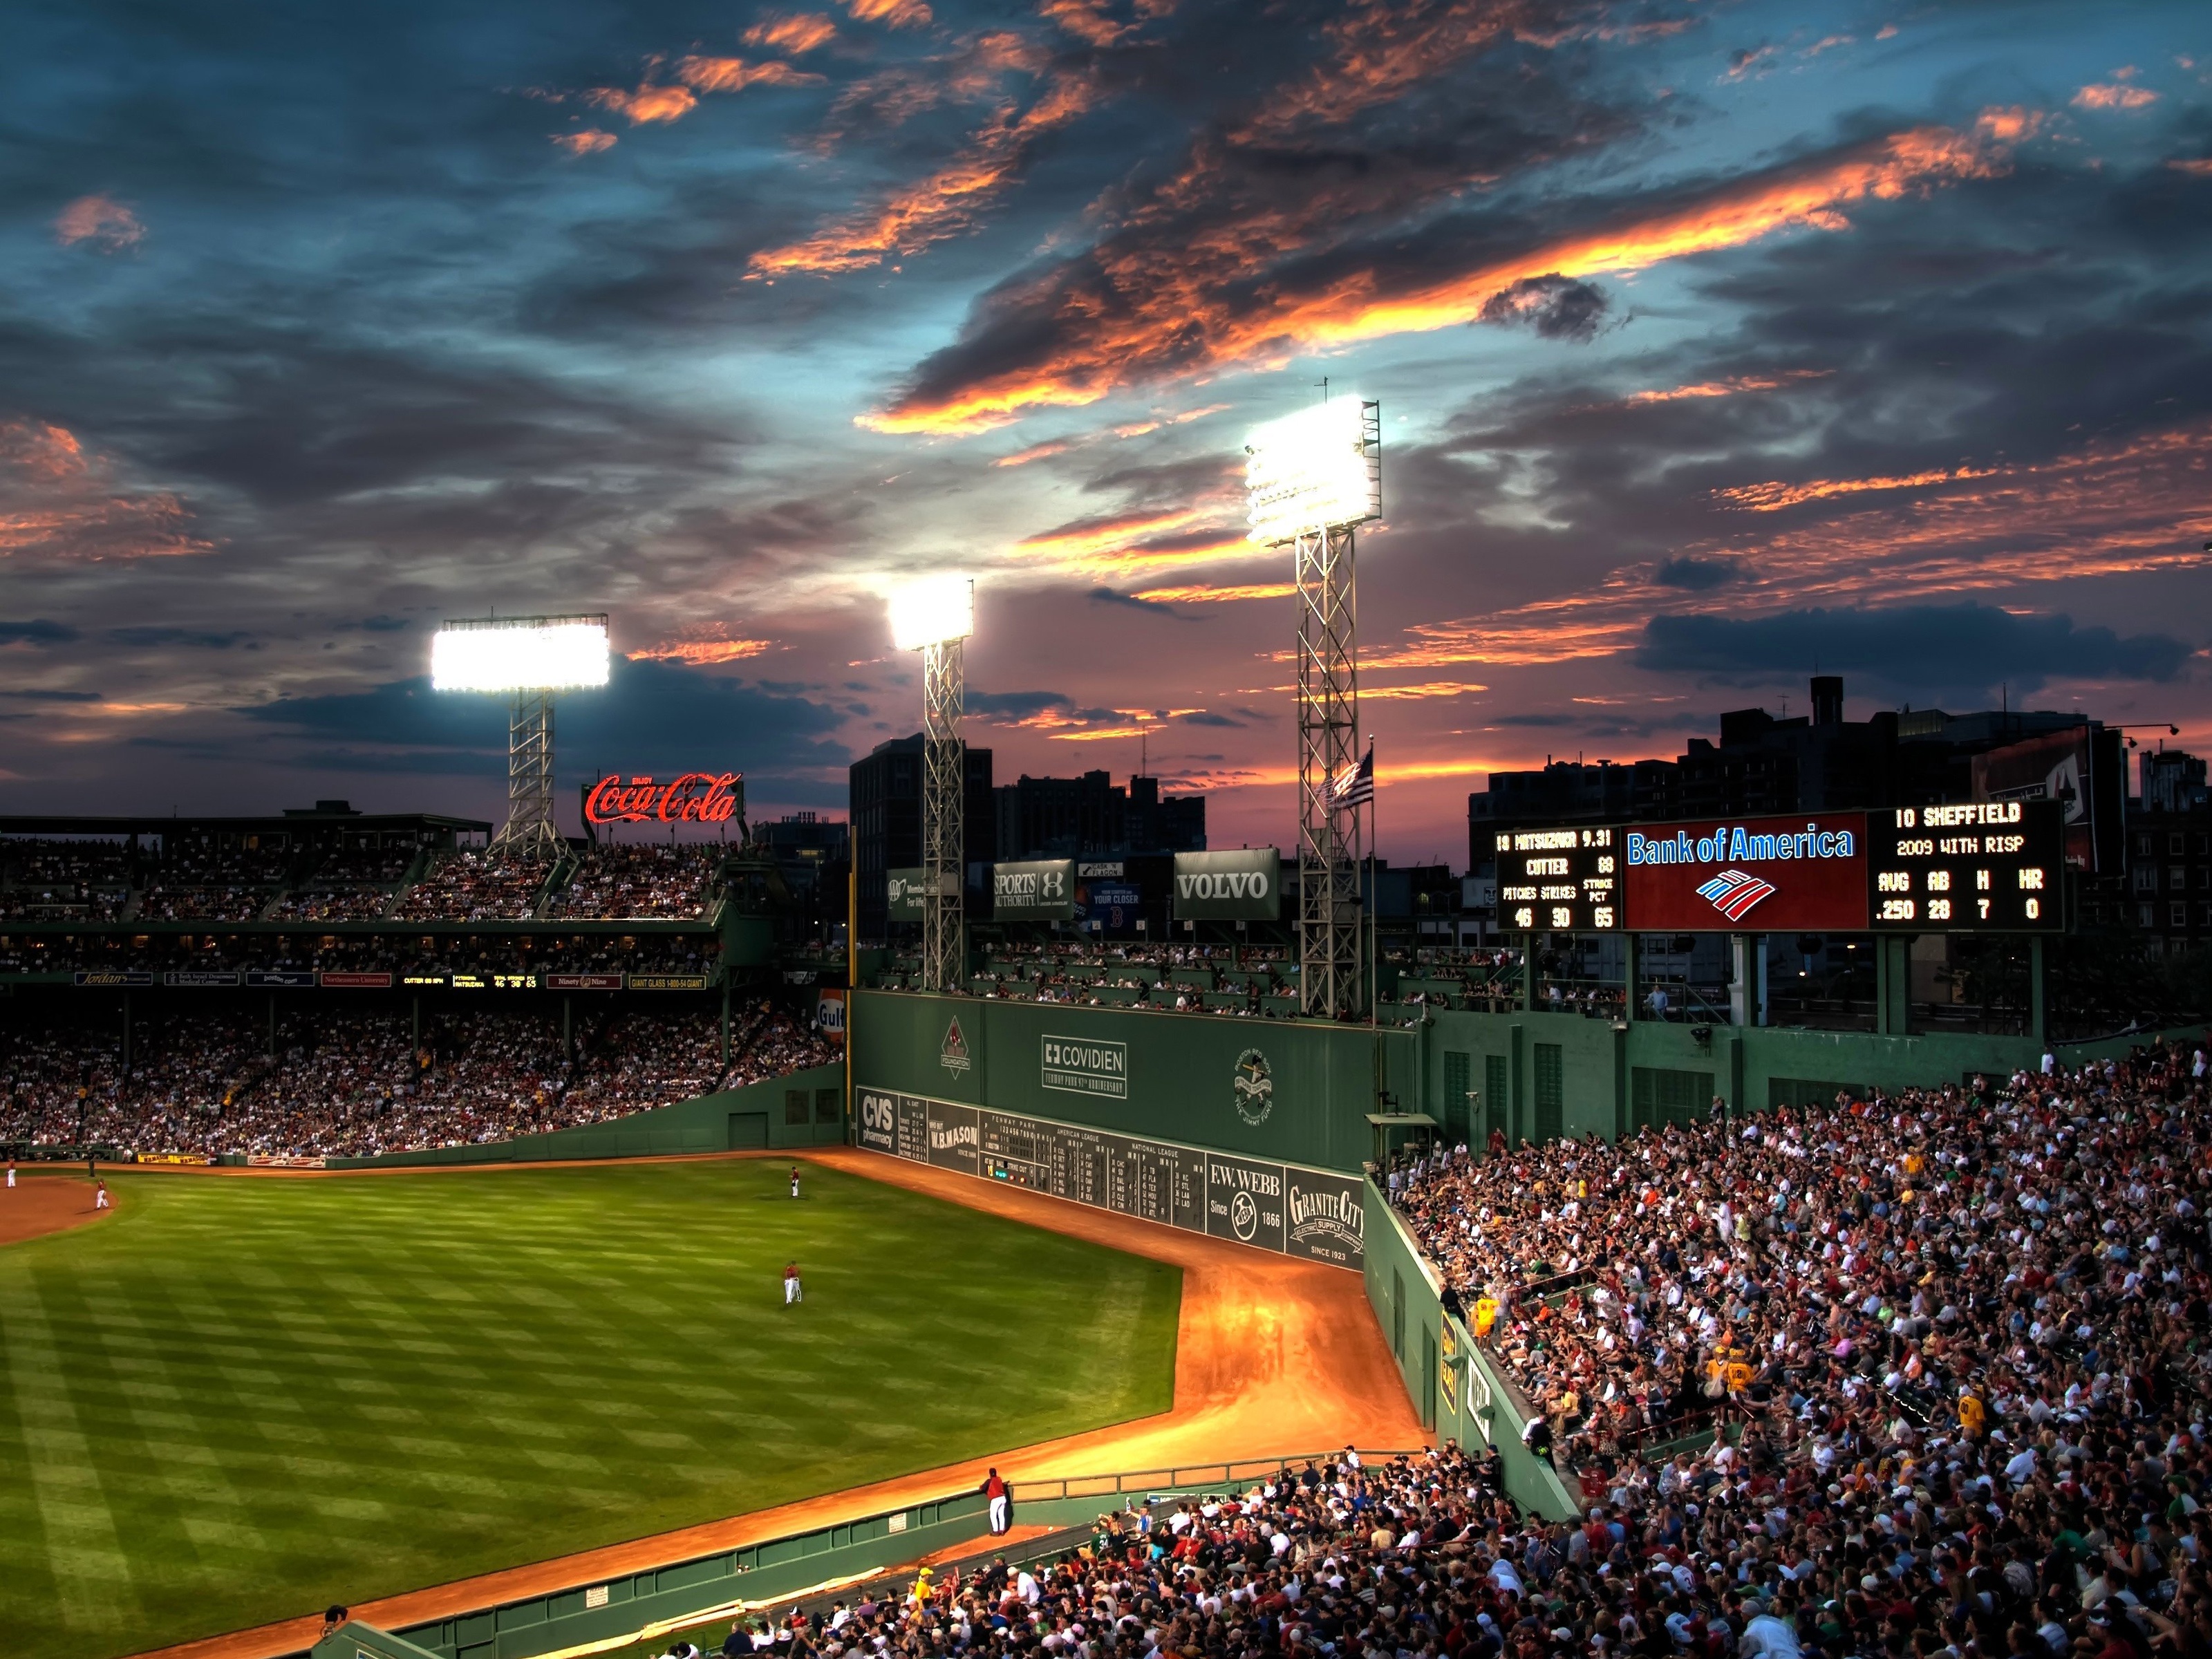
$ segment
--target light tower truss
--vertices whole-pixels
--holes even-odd
[[[927,643],[923,648],[924,708],[922,811],[924,904],[922,963],[924,988],[940,992],[961,989],[965,984],[964,870],[965,754],[961,726],[964,711],[964,639],[957,637]]]
[[[518,859],[556,858],[562,850],[562,838],[555,823],[554,697],[550,689],[525,689],[515,692],[510,718],[507,818],[492,840],[491,848],[503,856]]]

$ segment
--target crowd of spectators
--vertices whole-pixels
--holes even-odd
[[[722,1061],[720,1010],[617,1008],[583,1022],[567,1053],[557,1015],[521,1009],[446,1012],[423,1019],[419,1040],[408,1014],[394,1011],[328,1009],[281,1016],[273,1056],[266,1020],[243,1011],[177,1016],[137,1028],[127,1068],[118,1028],[82,1024],[41,1024],[8,1031],[0,1051],[0,1145],[105,1145],[136,1152],[307,1157],[355,1155],[489,1142],[535,1132],[592,1123],[828,1061],[836,1052],[786,1011],[763,1003],[733,1022],[732,1060]]]
[[[694,919],[703,915],[712,896],[715,877],[728,853],[720,843],[602,844],[580,853],[572,881],[553,902],[552,915],[575,919]]]
[[[129,899],[131,866],[128,844],[115,842],[58,840],[32,837],[0,838],[0,920],[108,920],[120,915]]]
[[[499,849],[465,849],[444,854],[401,898],[393,914],[396,919],[469,921],[527,918],[533,915],[553,866],[547,860],[512,856]]]
[[[218,971],[302,969],[387,972],[713,974],[719,963],[720,939],[714,935],[408,935],[191,933],[143,936],[0,934],[0,973],[31,973],[127,968],[157,973],[182,969]]]
[[[1788,1628],[1755,1651],[2137,1659],[2155,1647],[2197,1655],[2212,1644],[2206,1409],[2212,1390],[2211,1127],[2206,1045],[2159,1045],[2120,1060],[1975,1083],[1647,1130],[1613,1146],[1594,1139],[1454,1151],[1392,1170],[1393,1200],[1528,1414],[1529,1437],[1595,1499],[1587,1561],[1632,1575],[1656,1548],[1686,1569],[1636,1627],[1657,1651],[1741,1644],[1753,1595]],[[1638,1452],[1693,1431],[1717,1437],[1655,1462]],[[1601,1626],[1587,1600],[1572,1638],[1582,1647]],[[1600,1536],[1625,1526],[1632,1547],[1624,1559]]]

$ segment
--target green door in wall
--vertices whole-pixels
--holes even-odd
[[[1509,1060],[1504,1054],[1487,1054],[1484,1057],[1485,1076],[1482,1101],[1484,1120],[1483,1134],[1486,1147],[1492,1133],[1504,1137],[1509,1146],[1511,1143]]]
[[[1476,1139],[1468,1096],[1472,1089],[1472,1056],[1467,1053],[1446,1051],[1443,1056],[1443,1120],[1446,1142],[1449,1145],[1471,1144]]]
[[[1638,1066],[1632,1068],[1632,1105],[1634,1127],[1638,1129],[1691,1124],[1707,1114],[1713,1091],[1713,1073]]]
[[[1533,1045],[1534,1139],[1540,1144],[1560,1139],[1564,1133],[1564,1052],[1562,1045],[1539,1042]]]

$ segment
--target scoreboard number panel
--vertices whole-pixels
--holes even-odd
[[[2064,932],[2063,802],[2016,800],[1882,809],[1868,813],[1870,921],[1875,932],[1936,933],[2061,933]]]
[[[1626,926],[1621,904],[1620,848],[1624,831],[1615,825],[1497,832],[1496,837],[1498,923],[1505,932],[1619,932]]]

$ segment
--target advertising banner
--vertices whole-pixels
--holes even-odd
[[[321,987],[327,988],[391,988],[395,977],[391,972],[349,971],[325,971],[319,976]]]
[[[548,974],[543,977],[546,989],[559,991],[620,991],[624,985],[622,973]]]
[[[584,817],[592,825],[641,822],[723,823],[743,817],[744,793],[741,772],[685,772],[664,783],[649,775],[608,775],[588,790],[584,799]]]
[[[629,989],[642,991],[703,991],[708,988],[708,976],[705,975],[649,975],[630,974],[627,981]]]
[[[1122,880],[1083,879],[1079,873],[1076,908],[1085,920],[1097,922],[1105,932],[1121,932],[1132,929],[1142,913],[1143,894],[1139,888]]]
[[[319,978],[318,972],[309,969],[282,969],[259,970],[249,969],[244,973],[244,983],[249,988],[316,988]]]
[[[845,1032],[846,1002],[842,988],[823,988],[818,992],[815,1005],[814,1023],[817,1030],[838,1041],[842,1041]]]
[[[1046,1035],[1042,1037],[1041,1084],[1043,1088],[1095,1097],[1127,1099],[1128,1091],[1128,1060],[1127,1043],[1117,1041],[1093,1040]]]
[[[1000,864],[993,866],[994,918],[999,921],[1072,920],[1074,915],[1074,860],[1066,859]]]
[[[887,872],[887,893],[888,919],[892,921],[923,921],[927,890],[924,869],[917,866],[896,868]]]
[[[857,1089],[859,1142],[864,1147],[1150,1221],[1356,1271],[1364,1268],[1361,1182],[1355,1176],[1202,1151],[1179,1144],[878,1089]]]
[[[131,969],[79,969],[73,973],[74,983],[79,987],[102,988],[126,988],[150,986],[155,982],[152,971]]]
[[[2118,824],[2123,767],[2117,752],[2117,734],[2107,734],[2106,764],[2100,767],[2097,734],[2085,725],[1991,750],[1971,761],[1971,787],[1975,801],[2053,801],[2061,805],[2067,866],[2092,873],[2121,867],[2120,838],[2106,823]]]
[[[168,987],[228,988],[235,987],[240,983],[238,971],[185,969],[167,971],[162,975],[163,983]]]
[[[1173,915],[1176,921],[1276,921],[1280,910],[1279,851],[1273,848],[1175,854]]]
[[[1842,812],[1639,827],[1626,830],[1622,860],[1628,927],[1652,933],[1867,932],[1869,923],[1869,872],[1864,814]]]

